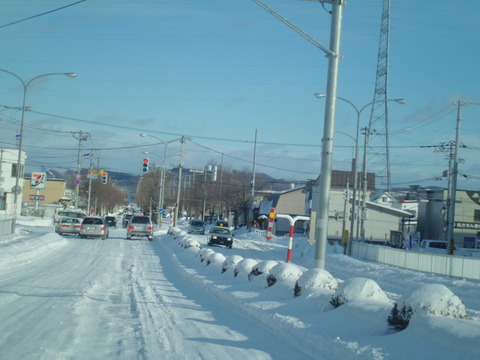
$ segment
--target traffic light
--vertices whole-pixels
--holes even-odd
[[[148,158],[144,158],[143,161],[143,172],[146,173],[148,172],[149,166],[149,160]]]
[[[108,180],[108,176],[107,172],[103,172],[102,177],[102,182],[103,184],[107,184]]]

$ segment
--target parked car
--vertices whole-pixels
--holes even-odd
[[[99,237],[104,240],[108,238],[109,234],[109,228],[106,222],[102,217],[94,216],[91,216],[84,218],[80,228],[79,234],[80,238],[93,237]]]
[[[192,219],[189,226],[189,233],[196,233],[205,234],[205,222],[199,219]]]
[[[112,216],[106,216],[105,218],[105,222],[106,220],[108,226],[112,227],[116,227],[117,225],[117,221],[116,217]]]
[[[64,233],[73,234],[79,234],[82,221],[83,220],[79,218],[63,217],[64,218],[59,218],[55,225],[55,232],[59,234],[66,234]]]
[[[127,227],[130,220],[133,216],[132,214],[126,214],[123,218],[122,223],[122,227],[125,228]]]
[[[131,239],[133,237],[147,237],[149,241],[153,240],[153,233],[154,227],[151,220],[148,216],[139,215],[135,215],[131,217],[131,218],[127,226],[127,239]]]
[[[216,245],[223,245],[229,248],[232,248],[233,244],[233,233],[232,233],[230,228],[222,226],[214,226],[210,229],[208,243],[209,246]]]

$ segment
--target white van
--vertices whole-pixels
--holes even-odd
[[[448,252],[449,243],[447,241],[437,240],[433,240],[425,239],[420,243],[419,250],[420,252],[424,252],[442,254],[446,255]]]
[[[57,223],[59,218],[67,217],[72,218],[77,218],[83,220],[87,215],[84,211],[80,210],[69,209],[65,210],[58,210],[55,212],[53,221],[54,225]]]

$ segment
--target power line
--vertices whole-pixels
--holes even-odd
[[[74,3],[67,5],[51,10],[35,15],[19,20],[9,23],[8,24],[0,25],[0,28],[6,27],[12,25],[22,22],[38,17],[51,13],[73,6],[86,1],[87,0],[81,0]]]

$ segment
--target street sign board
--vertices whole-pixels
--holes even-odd
[[[80,183],[80,179],[75,179],[74,183],[77,185],[81,184]]]
[[[45,189],[47,177],[45,172],[36,172],[38,173],[33,173],[31,174],[30,187],[32,189],[39,189],[37,190]]]
[[[29,196],[29,200],[42,201],[46,200],[44,195],[36,195],[30,194]]]

